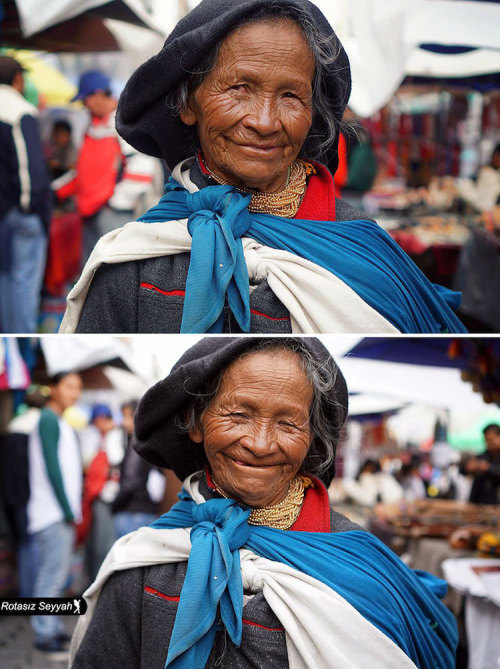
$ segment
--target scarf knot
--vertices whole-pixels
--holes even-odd
[[[222,551],[227,554],[239,549],[247,542],[249,535],[249,527],[247,521],[250,514],[250,509],[245,510],[233,500],[227,499],[215,499],[202,504],[192,507],[193,525],[191,532],[191,541],[194,546],[198,538],[213,534],[218,542]]]
[[[186,197],[186,204],[191,213],[188,219],[188,229],[192,237],[195,229],[200,225],[216,225],[220,226],[226,239],[231,237],[235,240],[245,235],[250,227],[252,222],[248,207],[250,196],[245,196],[239,193],[231,186],[214,187],[212,186],[193,193],[188,193]]]

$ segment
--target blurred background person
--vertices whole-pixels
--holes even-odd
[[[409,501],[413,501],[426,498],[426,487],[420,473],[420,459],[417,457],[413,457],[409,463],[403,464],[400,473],[400,481],[403,491],[404,498]]]
[[[37,109],[23,97],[24,86],[23,69],[19,62],[9,56],[0,56],[0,144],[2,148],[0,156],[0,331],[7,333],[33,333],[36,329],[43,275],[46,261],[47,238],[51,217],[52,198],[39,131]]]
[[[63,416],[64,411],[77,402],[82,391],[82,382],[78,373],[64,372],[54,376],[50,382],[50,397],[41,413],[38,423],[29,438],[29,476],[30,494],[27,508],[28,530],[37,561],[33,592],[33,597],[61,597],[69,576],[75,539],[75,524],[81,520],[82,471],[79,444],[75,433]],[[69,640],[62,622],[58,616],[48,615],[32,616],[32,625],[35,636],[35,647],[50,658],[64,658],[66,654],[65,646]]]
[[[159,503],[162,501],[165,487],[165,479],[159,470],[140,457],[133,447],[134,431],[134,415],[138,402],[134,401],[122,406],[123,422],[123,428],[126,444],[126,451],[120,470],[120,488],[117,496],[112,505],[114,516],[115,535],[117,539],[128,533],[150,524],[159,514]]]
[[[470,459],[465,465],[465,473],[473,475],[473,481],[470,496],[470,502],[480,504],[500,504],[500,425],[493,423],[486,426],[483,431],[486,448],[485,452],[476,458]]]
[[[102,404],[95,404],[92,409],[90,424],[84,433],[82,441],[82,450],[85,462],[89,463],[86,469],[83,500],[84,516],[82,538],[86,538],[86,564],[89,578],[94,580],[102,562],[115,540],[114,522],[111,504],[115,500],[119,490],[120,465],[122,461],[124,452],[122,432],[115,422],[109,406]]]
[[[373,459],[368,459],[362,464],[356,480],[344,480],[343,483],[344,488],[349,497],[356,503],[366,506],[372,506],[379,502],[390,503],[396,502],[403,498],[403,489],[396,479],[391,473],[382,470],[378,461]]]
[[[73,142],[71,124],[65,119],[59,119],[54,122],[51,134],[50,142],[47,148],[47,163],[50,173],[51,178],[55,179],[59,177],[75,167],[77,160],[77,150]]]
[[[33,385],[27,389],[23,404],[20,408],[18,414],[9,422],[0,451],[0,496],[4,505],[12,536],[14,548],[17,552],[18,584],[18,596],[23,597],[32,597],[36,567],[38,561],[28,529],[27,506],[30,494],[28,447],[29,436],[39,423],[41,411],[48,399],[47,388]]]
[[[134,218],[137,201],[151,187],[158,169],[158,160],[142,155],[121,139],[115,128],[115,114],[118,100],[113,96],[109,77],[100,70],[89,70],[80,76],[78,93],[72,101],[81,100],[91,115],[90,122],[79,151],[75,170],[64,175],[52,185],[60,201],[75,196],[77,209],[83,220],[83,249],[81,263],[83,267],[99,237],[114,229],[120,227]]]
[[[463,179],[458,182],[458,190],[462,198],[480,212],[485,212],[492,211],[499,202],[500,196],[500,143],[498,143],[493,150],[489,163],[481,167],[478,172],[476,181],[469,179]]]

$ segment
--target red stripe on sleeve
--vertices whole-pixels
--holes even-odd
[[[274,628],[268,627],[247,619],[242,618],[242,623],[257,627],[267,630],[272,631],[283,631],[283,627]]]
[[[185,290],[178,290],[166,291],[152,284],[145,282],[141,282],[140,287],[149,290],[168,296],[185,296]]]
[[[148,593],[156,596],[168,601],[179,601],[180,597],[178,596],[169,596],[155,589],[148,586],[144,586],[144,591]]]

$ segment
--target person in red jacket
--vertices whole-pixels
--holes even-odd
[[[82,101],[90,113],[91,119],[80,149],[75,170],[70,171],[52,183],[58,199],[62,200],[74,196],[77,209],[83,220],[83,247],[81,263],[83,267],[98,239],[109,231],[135,219],[134,209],[141,195],[152,186],[158,168],[157,161],[151,157],[142,155],[125,142],[117,133],[115,127],[115,113],[117,102],[111,91],[111,82],[107,75],[96,69],[82,74],[77,95],[72,99]]]

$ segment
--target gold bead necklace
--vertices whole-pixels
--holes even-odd
[[[240,192],[251,194],[251,201],[249,205],[249,211],[256,213],[265,213],[288,218],[292,218],[297,214],[304,197],[307,185],[307,176],[315,172],[314,166],[301,160],[296,160],[289,169],[289,175],[285,186],[281,191],[268,193],[242,187],[236,187]],[[222,185],[233,185],[212,171],[203,158],[203,163],[212,178],[218,183]]]
[[[287,530],[294,524],[300,512],[302,505],[306,488],[311,485],[311,480],[298,474],[290,483],[286,497],[279,503],[270,507],[258,508],[252,508],[248,521],[252,525],[266,526],[278,529]],[[217,491],[223,498],[229,498],[226,492],[217,485],[212,475],[212,480]]]

